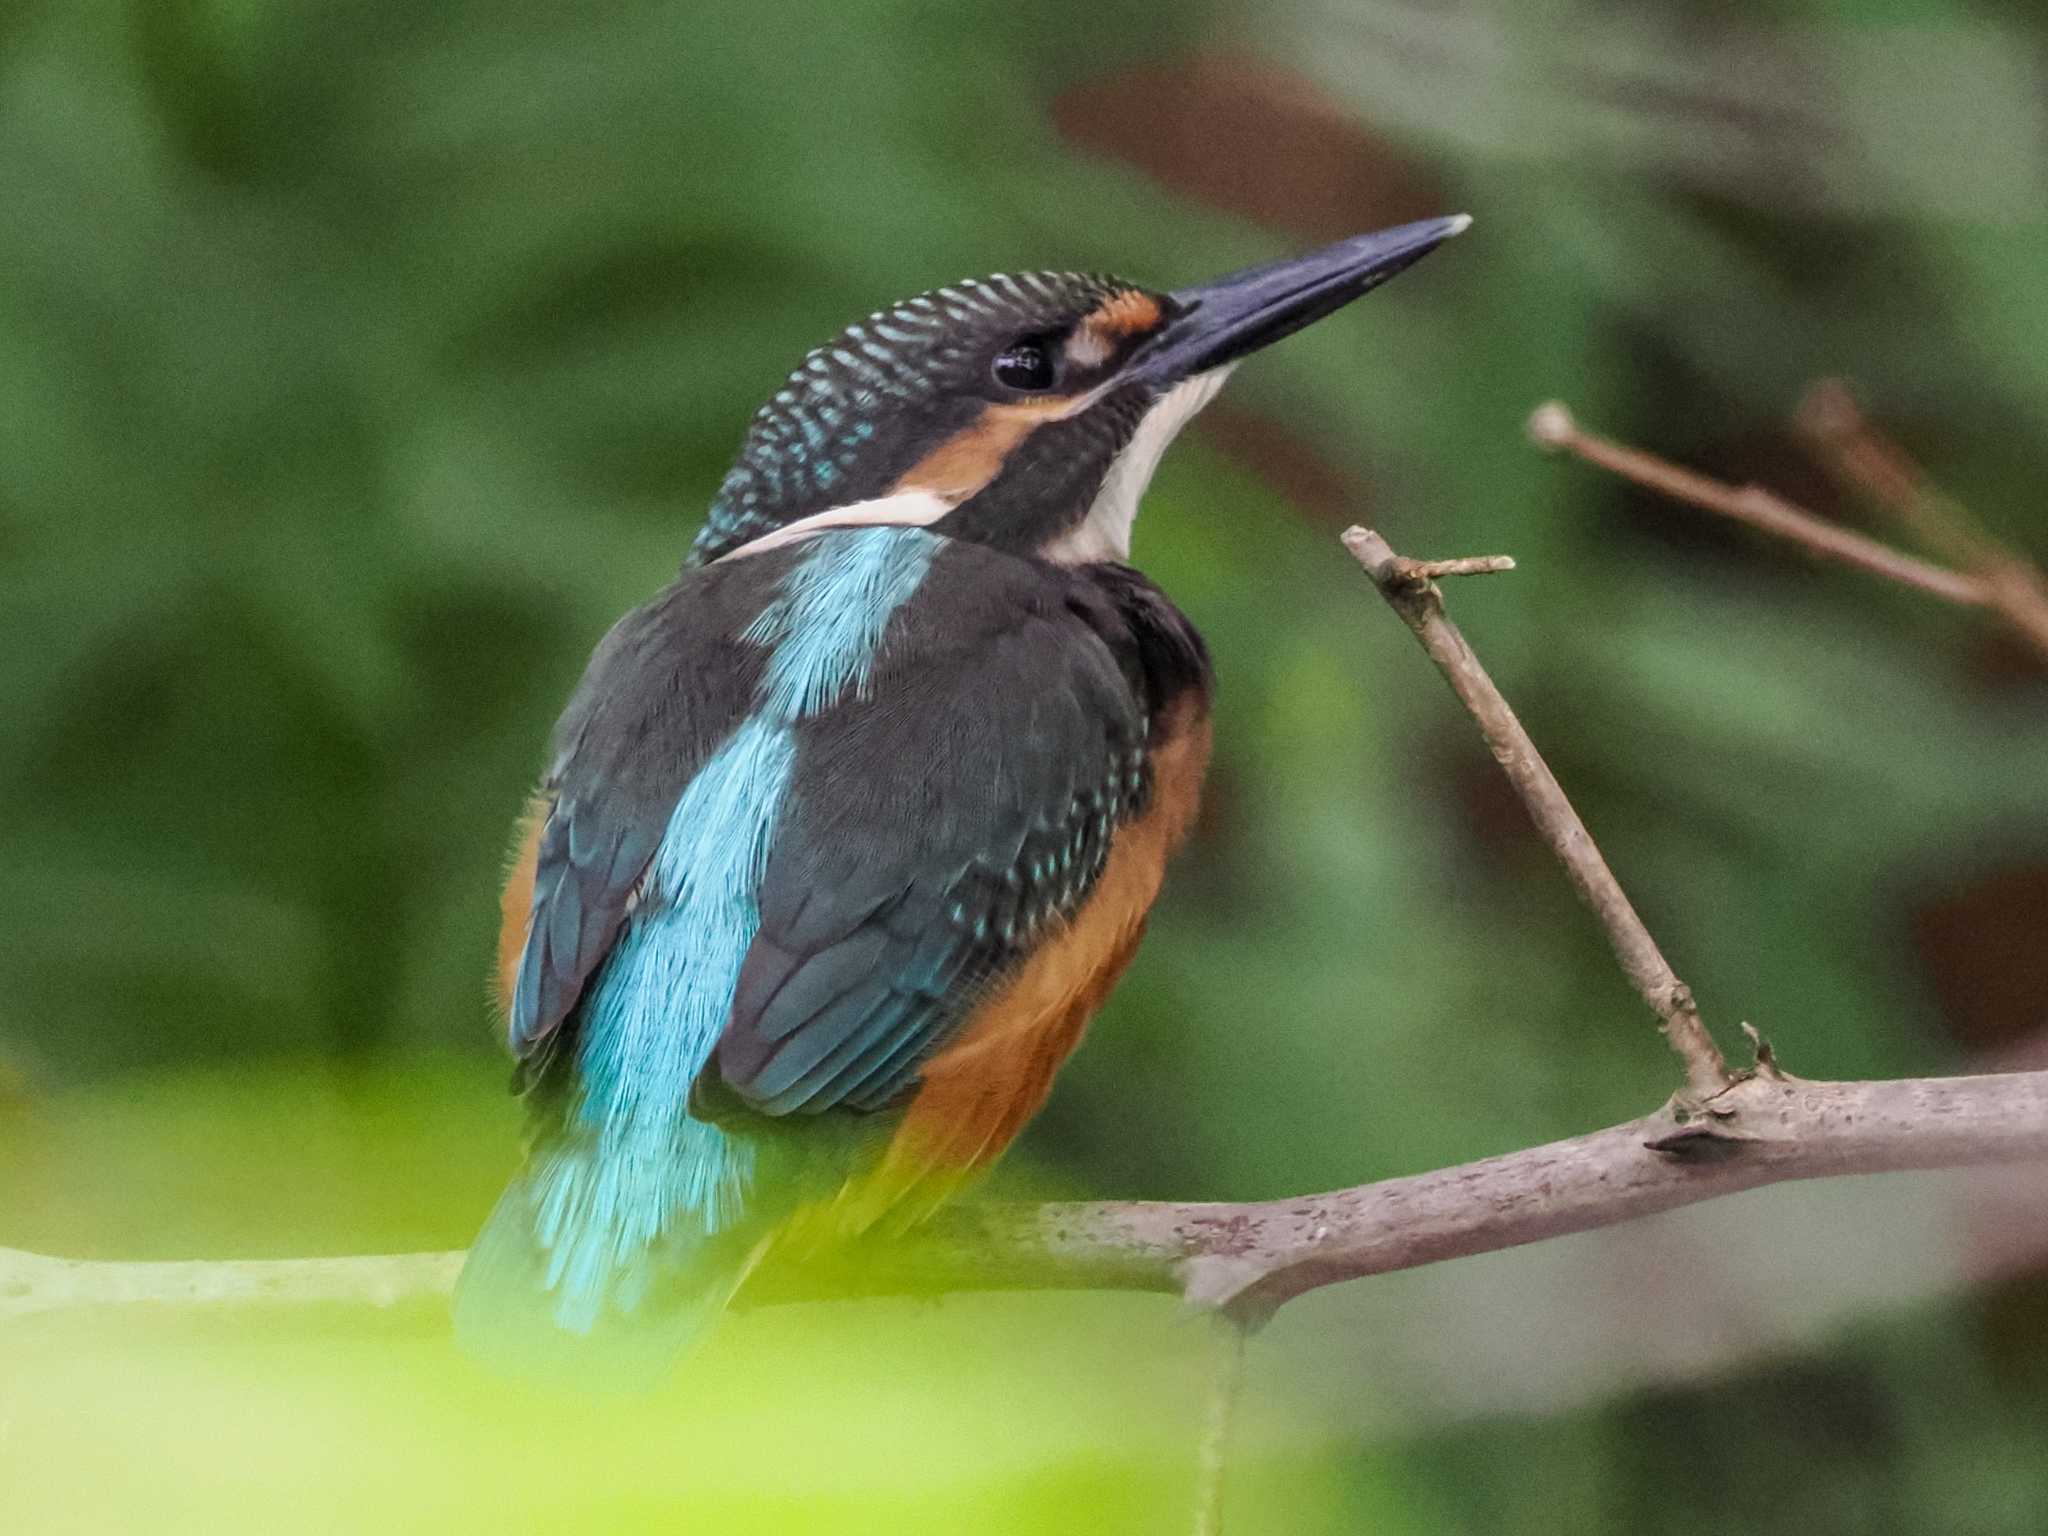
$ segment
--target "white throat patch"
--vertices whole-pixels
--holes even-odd
[[[1186,423],[1215,397],[1235,365],[1227,364],[1186,379],[1158,399],[1144,417],[1130,441],[1113,462],[1083,520],[1039,551],[1043,558],[1059,564],[1081,564],[1104,561],[1128,561],[1133,524],[1140,501],[1165,452]]]

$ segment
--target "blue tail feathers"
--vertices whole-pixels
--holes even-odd
[[[705,1338],[750,1270],[775,1222],[736,1203],[710,1211],[673,1206],[657,1217],[634,1197],[648,1194],[635,1171],[588,1144],[540,1148],[526,1171],[505,1191],[473,1247],[456,1288],[454,1318],[458,1343],[485,1363],[515,1376],[595,1391],[644,1389],[655,1385]]]

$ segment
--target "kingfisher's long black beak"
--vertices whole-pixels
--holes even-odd
[[[1228,363],[1299,330],[1375,288],[1469,226],[1470,216],[1459,215],[1412,223],[1338,242],[1309,254],[1242,270],[1214,281],[1171,294],[1170,318],[1134,361],[1134,370],[1162,386]]]

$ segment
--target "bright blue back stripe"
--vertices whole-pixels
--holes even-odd
[[[865,694],[886,625],[923,580],[941,539],[919,528],[878,526],[819,534],[802,561],[786,575],[778,595],[745,631],[747,640],[774,647],[756,701],[761,714],[791,723],[834,706],[850,688],[856,695]]]
[[[771,649],[755,709],[690,781],[672,813],[634,911],[590,988],[583,1021],[577,1121],[590,1139],[567,1145],[540,1174],[537,1236],[549,1255],[547,1285],[561,1294],[557,1317],[564,1326],[587,1331],[616,1281],[682,1219],[708,1235],[743,1217],[753,1170],[753,1146],[687,1115],[688,1094],[724,1027],[738,975],[759,924],[758,890],[794,766],[798,723],[868,689],[887,624],[922,582],[941,540],[919,528],[873,527],[818,535],[744,637]]]

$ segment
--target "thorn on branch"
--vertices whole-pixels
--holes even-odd
[[[1500,555],[1426,560],[1399,559],[1393,578],[1406,583],[1419,584],[1443,578],[1504,573],[1515,570],[1517,564],[1511,556]]]
[[[1644,1141],[1645,1148],[1680,1162],[1701,1165],[1725,1162],[1739,1155],[1745,1148],[1748,1138],[1733,1134],[1721,1126],[1708,1122],[1694,1122],[1665,1135]]]
[[[1376,532],[1353,526],[1342,535],[1342,542],[1384,591],[1419,592],[1438,579],[1506,573],[1516,569],[1515,559],[1506,555],[1459,557],[1431,560],[1414,559],[1397,555]]]
[[[1787,1076],[1778,1065],[1773,1048],[1768,1039],[1749,1022],[1743,1021],[1740,1027],[1752,1046],[1754,1055],[1753,1070],[1756,1075],[1774,1081],[1784,1082]]]

